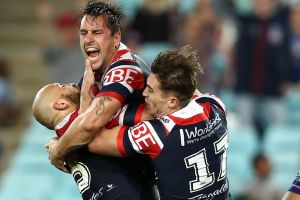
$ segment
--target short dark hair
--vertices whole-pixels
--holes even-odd
[[[80,10],[79,16],[82,18],[86,15],[87,15],[91,16],[95,18],[99,16],[104,15],[107,17],[107,24],[108,28],[112,31],[112,34],[121,31],[121,23],[125,15],[121,7],[116,3],[111,2],[109,3],[97,0],[90,0],[85,6],[85,7]]]
[[[197,72],[203,73],[203,69],[201,65],[198,60],[197,53],[188,45],[176,50],[172,50],[161,52],[155,59],[153,63],[151,68],[151,72],[158,76],[160,84],[162,90],[167,93],[171,92],[178,98],[182,107],[188,104],[194,93],[196,89],[196,78]]]

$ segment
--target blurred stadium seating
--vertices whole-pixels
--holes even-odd
[[[0,200],[7,200],[15,199],[22,200],[54,200],[81,199],[78,190],[72,177],[57,170],[49,163],[44,145],[53,135],[53,132],[47,130],[32,119],[31,112],[31,105],[34,95],[39,88],[48,82],[48,72],[41,60],[41,56],[36,44],[37,35],[34,12],[35,0],[20,1],[12,0],[10,1],[0,1],[0,55],[6,57],[12,61],[13,81],[13,86],[16,90],[16,96],[24,108],[29,126],[26,130],[14,129],[5,135],[5,143],[11,143],[14,155],[8,154],[11,159],[9,167],[1,177],[0,190]],[[289,111],[288,122],[285,126],[270,126],[266,131],[265,139],[261,145],[258,140],[257,135],[253,127],[240,124],[234,115],[234,96],[231,91],[221,91],[219,98],[223,99],[229,110],[229,132],[228,167],[228,174],[230,182],[230,189],[233,195],[237,194],[246,182],[254,176],[251,165],[252,156],[259,150],[263,150],[271,160],[273,168],[272,179],[281,186],[283,193],[289,187],[300,167],[300,92],[292,89],[285,98],[285,104]],[[148,43],[141,45],[140,54],[150,66],[158,52],[174,47],[168,43]],[[141,4],[143,0],[128,0],[119,2],[124,7],[129,20],[133,18],[137,7]],[[181,13],[187,13],[194,7],[194,0],[179,1]],[[73,1],[69,0],[65,1],[52,0],[60,5],[60,9],[67,8]],[[4,132],[1,128],[0,136],[4,137]],[[20,146],[15,144],[21,140]]]
[[[284,98],[284,102],[288,112],[287,120],[287,124],[292,125],[299,125],[300,119],[300,104],[299,106],[300,100],[300,93],[299,89],[292,88],[288,90],[287,94]]]
[[[240,125],[229,129],[229,144],[227,161],[228,167],[227,165],[230,188],[230,192],[234,197],[242,188],[253,176],[253,172],[251,162],[254,155],[260,149],[260,145],[254,128],[250,126],[244,126]]]
[[[276,182],[283,190],[287,190],[299,169],[300,163],[300,124],[294,126],[290,125],[276,126],[276,125],[269,127],[266,131],[265,139],[263,145],[263,149],[266,154],[270,159],[273,167],[272,177]]]
[[[33,119],[31,125],[25,134],[25,137],[15,156],[12,161],[11,166],[5,174],[2,180],[2,186],[0,189],[0,199],[7,200],[11,199],[28,200],[52,200],[81,199],[76,184],[73,179],[72,175],[61,172],[51,165],[50,164],[47,158],[47,153],[43,145],[53,137],[53,131],[48,130],[34,120]]]
[[[138,0],[127,0],[125,1],[119,1],[120,4],[124,10],[125,13],[127,17],[127,20],[132,21],[136,13],[137,9],[143,2],[144,1]]]
[[[154,43],[145,43],[141,44],[140,49],[140,55],[144,60],[148,66],[152,66],[151,65],[155,58],[158,54],[159,52],[171,49],[173,48],[171,44],[166,42],[158,42]]]
[[[70,199],[81,199],[79,195],[77,187],[72,177],[57,170],[49,164],[46,151],[44,149],[44,145],[53,134],[42,127],[32,120],[31,106],[34,95],[39,89],[49,81],[48,72],[41,58],[41,53],[37,45],[37,39],[40,33],[37,31],[35,9],[37,1],[33,0],[20,1],[12,0],[10,1],[0,1],[0,56],[6,58],[11,64],[12,85],[17,100],[24,113],[24,119],[13,127],[9,128],[5,128],[0,127],[0,138],[2,143],[4,143],[3,155],[0,165],[1,172],[0,193],[0,200],[7,200],[17,199],[22,200],[50,200],[59,199],[63,200]],[[74,4],[72,0],[62,1],[58,1],[54,0],[53,3],[59,3],[60,6],[57,12],[67,8]]]

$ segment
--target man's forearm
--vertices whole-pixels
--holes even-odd
[[[90,97],[92,96],[86,93],[81,93],[80,102],[80,108],[79,113],[84,113],[90,105],[93,99],[94,98]]]
[[[94,134],[93,132],[89,132],[83,129],[81,125],[79,124],[84,123],[83,115],[79,115],[75,121],[74,119],[74,121],[69,128],[65,133],[59,140],[54,151],[56,157],[59,158],[64,158],[68,153],[81,147],[89,143],[94,138]]]
[[[108,122],[121,106],[120,102],[113,98],[102,96],[104,97],[99,97],[93,100],[93,101],[89,108],[83,113],[78,116],[73,122],[66,132],[60,139],[57,145],[55,152],[56,156],[54,157],[62,158],[68,153],[73,150],[77,149],[89,143],[95,136],[104,125]]]
[[[88,144],[88,148],[91,153],[101,154],[102,155],[117,156],[121,156],[121,154],[119,150],[118,151],[117,142],[118,134],[120,130],[120,128],[122,127],[118,126],[111,129],[102,128],[96,135],[92,141]]]
[[[80,106],[80,113],[81,113],[85,112],[92,102],[93,98],[92,87],[95,86],[95,78],[90,61],[87,58],[85,65],[85,70],[82,85],[81,89]]]

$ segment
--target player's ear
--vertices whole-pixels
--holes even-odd
[[[121,41],[121,32],[119,31],[115,33],[113,37],[114,37],[114,46],[117,50],[118,49]]]
[[[178,106],[179,106],[179,100],[175,97],[171,96],[168,102],[170,108],[174,109],[175,108]]]
[[[69,107],[69,103],[67,102],[65,98],[60,98],[58,99],[54,102],[53,107],[57,110],[63,110]]]

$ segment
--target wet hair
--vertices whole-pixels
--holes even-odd
[[[175,95],[179,99],[181,107],[186,106],[192,97],[196,89],[196,76],[198,72],[203,74],[203,69],[201,65],[198,60],[197,53],[196,51],[193,51],[191,47],[187,45],[179,49],[161,52],[155,59],[153,63],[151,68],[151,72],[157,76],[160,83],[160,89],[167,93],[171,93]]]
[[[79,16],[82,18],[86,15],[88,15],[94,17],[94,19],[98,17],[98,16],[105,15],[107,19],[107,25],[110,30],[111,30],[112,34],[121,31],[121,23],[125,15],[121,7],[116,3],[111,3],[113,2],[107,3],[102,1],[96,0],[92,0],[87,3],[85,7],[80,10]]]

